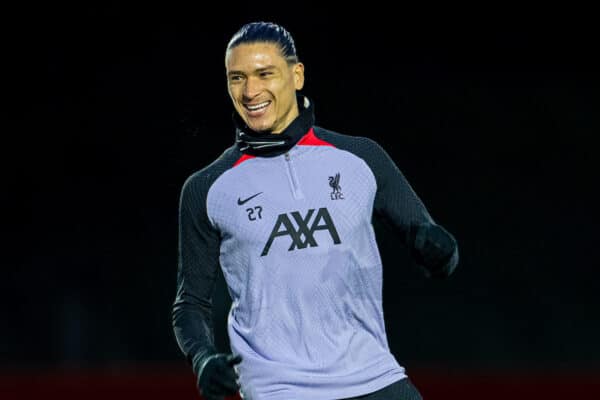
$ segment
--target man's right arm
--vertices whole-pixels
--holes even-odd
[[[172,320],[174,332],[179,346],[188,361],[192,366],[194,372],[198,377],[206,361],[217,352],[214,342],[214,338],[212,314],[212,298],[215,287],[215,281],[219,266],[219,235],[209,222],[206,209],[206,195],[208,190],[206,177],[201,175],[194,175],[186,180],[181,191],[179,207],[178,268],[177,277],[177,292],[172,311]]]

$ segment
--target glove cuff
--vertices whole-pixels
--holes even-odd
[[[458,260],[457,247],[455,238],[445,229],[440,225],[429,223],[421,223],[410,228],[411,250],[412,254],[418,264],[425,268],[427,276],[434,277],[444,277],[450,275],[454,269]]]
[[[201,351],[200,351],[193,357],[192,361],[192,365],[193,371],[199,378],[206,364],[219,353],[216,348],[211,346]]]

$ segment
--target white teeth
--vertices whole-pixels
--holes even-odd
[[[254,111],[265,107],[271,102],[267,101],[256,105],[249,105],[247,104],[246,106],[249,110]]]

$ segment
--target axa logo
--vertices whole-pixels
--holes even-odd
[[[341,191],[340,180],[340,174],[339,172],[334,176],[329,176],[329,186],[333,189],[330,195],[331,200],[342,200],[344,199],[343,194]]]
[[[299,211],[294,211],[289,213],[279,214],[268,240],[263,249],[261,256],[266,256],[275,239],[285,237],[289,237],[291,241],[288,251],[309,247],[319,247],[314,235],[315,231],[324,230],[328,231],[335,245],[342,243],[330,214],[326,208],[319,208],[315,215],[315,209],[310,209],[303,217]],[[295,225],[291,222],[295,221]]]

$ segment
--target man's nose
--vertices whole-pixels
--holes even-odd
[[[261,82],[257,79],[253,77],[249,77],[246,81],[243,94],[247,99],[252,99],[257,96],[260,92],[262,88]]]

